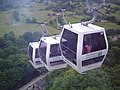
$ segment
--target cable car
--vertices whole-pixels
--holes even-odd
[[[67,65],[62,59],[61,53],[59,45],[60,41],[60,36],[56,36],[58,35],[54,36],[42,37],[40,43],[39,49],[39,53],[41,58],[41,63],[43,63],[43,64],[47,69],[49,71],[55,70],[56,69],[65,68]]]
[[[29,61],[34,68],[38,68],[43,67],[45,66],[41,63],[40,58],[38,51],[39,47],[39,42],[30,42],[28,48],[27,52],[28,54]]]
[[[76,24],[72,24],[64,25],[61,36],[60,44],[60,48],[62,53],[63,60],[79,73],[82,73],[89,70],[96,68],[101,67],[102,64],[107,54],[108,50],[108,44],[106,35],[105,30],[104,28],[91,24],[89,24],[86,26],[81,23],[74,23]]]

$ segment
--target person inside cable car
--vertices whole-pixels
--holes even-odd
[[[106,44],[104,34],[103,32],[97,32],[99,33],[87,34],[89,35],[84,35],[83,44],[83,49],[82,54],[86,54],[92,52],[98,51],[101,50],[106,49]]]
[[[82,53],[84,54],[89,53],[90,53],[92,49],[92,45],[88,44],[85,44],[83,47]]]
[[[82,54],[90,53],[92,50],[92,46],[93,48],[91,40],[89,39],[91,39],[91,35],[87,34],[89,35],[84,35],[83,43],[83,47]]]
[[[60,56],[61,54],[59,46],[59,44],[53,44],[55,45],[51,45],[50,52],[50,57]]]

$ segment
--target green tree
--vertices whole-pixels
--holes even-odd
[[[4,40],[7,41],[15,42],[16,38],[14,32],[12,30],[11,32],[4,34]]]
[[[29,42],[33,41],[33,36],[31,32],[25,32],[23,35],[23,39],[28,42]]]
[[[111,71],[110,76],[111,74],[111,80],[112,86],[114,89],[115,90],[120,90],[120,86],[119,88],[120,84],[120,65],[116,65],[118,66],[114,66]]]
[[[13,13],[13,17],[15,20],[15,21],[19,22],[20,18],[19,20],[20,13],[19,12],[15,10]]]
[[[6,81],[6,77],[5,73],[0,71],[0,88],[1,90],[5,90],[6,88],[5,83],[6,85],[5,79]]]
[[[53,25],[53,21],[51,20],[49,21],[50,25]]]
[[[87,74],[83,75],[82,75],[78,73],[72,69],[69,69],[67,70],[60,75],[55,76],[57,77],[53,77],[52,76],[51,81],[47,81],[49,82],[50,85],[51,83],[51,87],[45,89],[48,90],[91,90],[89,89],[94,90],[112,90],[110,82],[110,78],[109,78],[108,74],[101,69],[98,69],[87,72]],[[56,79],[53,79],[54,78]]]
[[[0,38],[0,48],[4,48],[6,46],[5,41],[1,36]]]
[[[42,32],[40,31],[36,31],[38,32],[33,32],[33,38],[34,40],[32,41],[39,41],[42,36]]]
[[[31,23],[31,22],[30,18],[26,18],[25,21],[27,23]]]
[[[112,66],[119,65],[120,63],[120,56],[119,58],[120,48],[119,47],[113,46],[110,51],[109,50],[108,56],[105,61],[105,64],[109,66],[110,67],[114,67]]]
[[[33,23],[35,23],[36,22],[36,18],[34,16],[31,21]]]

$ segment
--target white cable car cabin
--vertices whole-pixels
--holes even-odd
[[[38,68],[43,67],[45,66],[41,63],[39,53],[38,51],[39,47],[39,42],[30,42],[28,48],[27,52],[28,54],[29,61],[34,68]]]
[[[85,26],[80,23],[78,23],[74,24],[64,25],[63,30],[61,36],[60,44],[60,48],[62,52],[62,56],[63,56],[65,62],[78,72],[81,73],[85,72],[86,71],[91,70],[95,68],[101,67],[102,64],[107,54],[108,50],[108,44],[106,36],[105,29],[101,27],[91,24],[87,24],[89,25]],[[66,42],[63,42],[64,41]]]
[[[55,35],[57,36],[42,37],[40,43],[39,49],[39,53],[41,58],[41,63],[43,63],[43,64],[49,72],[50,71],[57,69],[64,68],[68,65],[62,60],[62,58],[60,48],[59,43],[60,45],[60,36]]]

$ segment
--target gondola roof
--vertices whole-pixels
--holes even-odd
[[[30,44],[29,45],[35,48],[39,48],[39,42],[30,42]]]
[[[60,37],[58,36],[52,36],[48,37],[45,37],[41,38],[41,40],[47,43],[52,44],[56,44],[60,43]]]
[[[88,26],[85,26],[80,23],[76,23],[74,24],[68,25],[70,24],[64,25],[65,30],[66,29],[68,29],[72,31],[81,33],[82,31],[83,33],[86,32],[94,31],[99,30],[97,31],[105,29],[103,28],[102,27],[91,24],[88,24]]]

